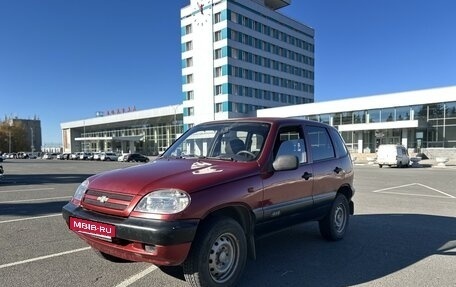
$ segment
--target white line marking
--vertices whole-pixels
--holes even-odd
[[[0,194],[7,193],[17,192],[32,191],[38,191],[49,190],[53,190],[56,188],[36,188],[32,189],[20,189],[12,190],[0,191]]]
[[[386,188],[372,191],[372,192],[377,193],[397,194],[400,195],[409,195],[426,197],[443,198],[449,198],[456,199],[456,197],[447,193],[425,185],[424,184],[416,183],[412,183],[410,184],[409,184],[393,187]],[[399,189],[404,187],[413,186],[413,185],[417,185],[431,190],[439,193],[446,196],[425,195],[421,194],[417,194],[402,192],[388,192],[388,190]]]
[[[426,197],[439,198],[444,198],[448,199],[448,197],[444,196],[432,195],[428,195],[418,194],[408,193],[394,192],[390,192],[386,191],[384,192],[380,192],[378,193],[391,194],[397,195],[414,196]]]
[[[433,190],[437,192],[445,195],[451,198],[456,198],[456,197],[444,192],[428,186],[422,184],[416,183],[419,185],[429,189]]]
[[[28,199],[18,200],[8,201],[4,201],[0,202],[0,204],[9,203],[27,202],[40,201],[47,200],[58,199],[71,198],[71,196],[65,196],[61,197],[54,197],[46,198]]]
[[[0,224],[7,223],[22,221],[38,219],[52,217],[61,216],[61,213],[57,214],[54,214],[41,216],[31,217],[15,219],[0,221]]]
[[[139,273],[131,277],[117,285],[115,286],[118,287],[125,287],[129,286],[153,271],[157,269],[157,266],[153,265],[151,266]]]
[[[386,188],[373,191],[371,192],[377,193],[375,192],[380,192],[388,190],[396,189],[409,186],[414,185],[416,184],[414,183],[410,183],[412,184],[408,184],[394,187]]]
[[[43,256],[16,262],[0,265],[0,269],[1,269],[14,266],[28,263],[46,259],[64,255],[78,252],[87,250],[91,248],[92,247],[86,247],[78,249],[77,249],[64,252]]]

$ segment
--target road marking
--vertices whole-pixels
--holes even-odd
[[[456,197],[444,192],[428,186],[421,184],[417,183],[417,184],[427,188],[435,191],[445,195],[451,198],[456,198]]]
[[[41,216],[31,217],[15,219],[0,221],[0,224],[7,223],[22,221],[38,219],[52,217],[60,216],[63,214],[59,213],[58,214],[54,214]]]
[[[39,257],[29,259],[6,264],[0,265],[0,269],[1,269],[14,266],[28,263],[37,261],[51,258],[69,254],[87,250],[91,249],[91,247],[86,247],[78,249],[62,252],[53,254]]]
[[[443,198],[449,198],[456,199],[456,197],[454,196],[439,190],[420,183],[413,183],[409,184],[401,185],[399,186],[386,188],[372,191],[372,192],[377,193],[395,194],[400,195],[409,195],[426,197]],[[416,185],[426,188],[444,195],[444,196],[429,195],[423,194],[417,194],[402,192],[403,193],[390,191],[388,190],[399,189],[405,187],[413,186]]]
[[[118,287],[125,287],[129,286],[134,283],[140,279],[144,277],[153,271],[157,269],[157,266],[154,265],[150,266],[150,267],[135,275],[134,275],[126,280],[115,286]]]
[[[28,199],[18,200],[8,201],[4,201],[0,202],[0,204],[9,203],[27,202],[40,201],[44,200],[61,199],[70,198],[73,196],[65,196],[61,197],[54,197],[46,198]]]
[[[38,191],[49,190],[53,190],[56,188],[36,188],[32,189],[20,189],[12,190],[0,191],[0,194],[7,193],[17,192],[32,191]]]

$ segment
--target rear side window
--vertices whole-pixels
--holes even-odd
[[[345,143],[343,139],[339,133],[336,129],[333,128],[329,130],[332,137],[336,153],[336,157],[342,157],[346,155],[347,155],[348,151],[346,147]]]
[[[317,161],[327,159],[334,158],[335,156],[334,148],[330,137],[326,128],[317,126],[306,126],[306,132],[310,142],[311,149],[313,161]]]

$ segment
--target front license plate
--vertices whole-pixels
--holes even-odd
[[[70,230],[74,231],[81,232],[97,236],[104,238],[111,238],[115,237],[116,233],[116,229],[114,225],[87,220],[71,217],[70,218]]]

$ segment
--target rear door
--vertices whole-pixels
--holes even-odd
[[[310,154],[313,171],[313,198],[315,206],[318,207],[329,206],[334,199],[339,188],[345,177],[346,172],[340,159],[336,158],[336,151],[328,129],[327,127],[320,125],[306,125],[304,129]]]

